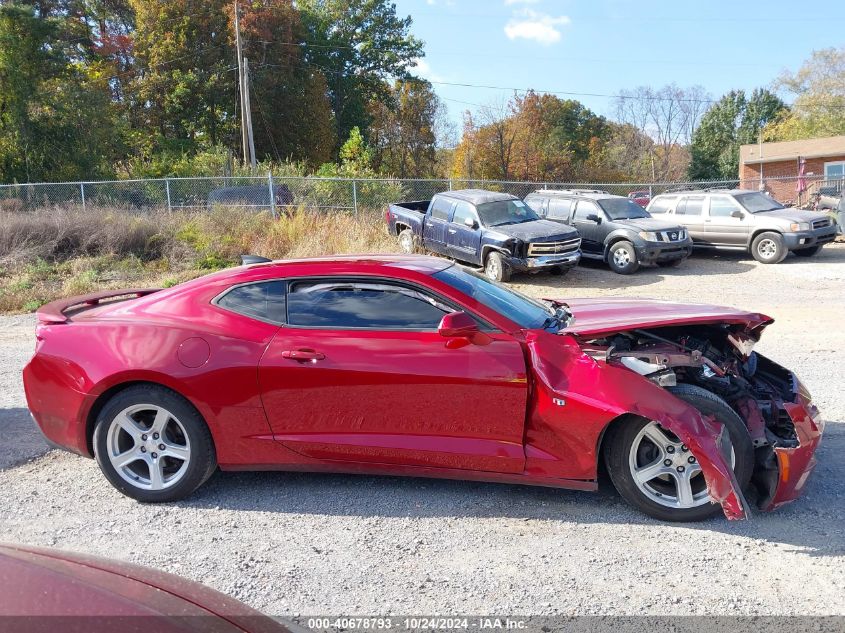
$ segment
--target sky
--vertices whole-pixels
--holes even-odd
[[[673,82],[682,87],[701,84],[715,99],[734,88],[769,87],[782,70],[796,70],[814,49],[845,45],[845,1],[809,5],[791,0],[737,0],[731,1],[585,0],[395,0],[398,14],[412,16],[412,34],[424,41],[426,54],[414,71],[432,82],[438,95],[444,100],[452,119],[459,123],[463,112],[512,97],[514,88],[558,93],[561,98],[576,98],[598,114],[613,117],[613,99],[605,96],[642,85],[659,87]],[[468,84],[498,87],[503,89],[458,86],[449,84]],[[781,95],[788,103],[790,95]]]

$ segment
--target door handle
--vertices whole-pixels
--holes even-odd
[[[312,349],[300,349],[296,350],[286,350],[281,353],[282,358],[303,362],[314,362],[325,359],[325,354],[316,351]]]
[[[448,232],[451,234],[455,234],[457,232],[456,229],[448,229]]]

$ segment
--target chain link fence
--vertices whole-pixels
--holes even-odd
[[[149,210],[166,210],[172,212],[209,210],[216,205],[247,207],[269,212],[277,216],[295,208],[356,213],[363,209],[377,209],[394,202],[430,199],[434,194],[449,190],[476,188],[510,193],[521,198],[538,189],[593,189],[626,196],[640,191],[638,198],[641,202],[660,193],[705,188],[734,188],[761,189],[759,180],[745,182],[740,180],[648,183],[577,183],[474,180],[458,179],[351,179],[308,177],[281,177],[268,174],[264,176],[236,177],[200,177],[88,182],[38,183],[0,185],[0,212],[23,212],[59,207],[76,206],[93,211],[112,208],[141,212]],[[766,178],[762,187],[782,203],[805,204],[818,192],[842,191],[843,181],[830,181],[812,177]]]

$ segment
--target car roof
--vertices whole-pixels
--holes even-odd
[[[580,189],[542,189],[532,192],[529,196],[534,195],[552,197],[581,197],[593,200],[598,200],[618,198],[629,200],[627,196],[614,195],[602,190]]]
[[[507,193],[491,191],[479,189],[464,189],[460,190],[447,191],[437,194],[439,196],[457,199],[465,201],[475,205],[506,200],[518,200],[518,197]]]
[[[759,191],[750,189],[706,188],[700,189],[687,189],[672,191],[667,191],[656,195],[655,198],[665,196],[696,195],[715,194],[734,195],[752,193],[760,193]]]

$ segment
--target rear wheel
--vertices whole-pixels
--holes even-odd
[[[753,240],[751,249],[753,257],[759,262],[765,264],[773,264],[778,263],[784,259],[788,252],[783,239],[783,236],[778,233],[772,232],[766,232],[759,235]]]
[[[485,263],[485,275],[492,280],[500,282],[507,282],[511,276],[511,272],[501,253],[494,251],[488,253]]]
[[[612,245],[608,253],[608,264],[613,271],[619,274],[632,274],[638,270],[639,264],[634,246],[631,242],[625,241],[620,241]]]
[[[103,473],[112,485],[124,494],[141,502],[163,502],[181,499],[189,495],[207,480],[216,468],[216,457],[211,434],[203,419],[193,406],[173,391],[157,385],[138,385],[119,392],[105,405],[97,419],[93,437],[95,457]]]
[[[707,492],[706,483],[697,459],[677,437],[656,422],[638,418],[613,429],[604,446],[604,455],[611,479],[622,497],[649,516],[666,521],[699,521],[719,513],[720,506],[712,502]],[[725,401],[709,391],[693,385],[683,384],[666,389],[706,415],[713,416],[726,427],[730,441],[730,458],[736,478],[742,489],[746,487],[752,474],[754,457],[752,444],[744,423]]]
[[[399,233],[398,238],[400,248],[403,253],[412,254],[417,251],[417,239],[412,230],[410,229],[404,229]]]
[[[821,245],[817,245],[812,247],[796,250],[794,251],[795,255],[803,257],[810,257],[817,254],[821,249]]]

